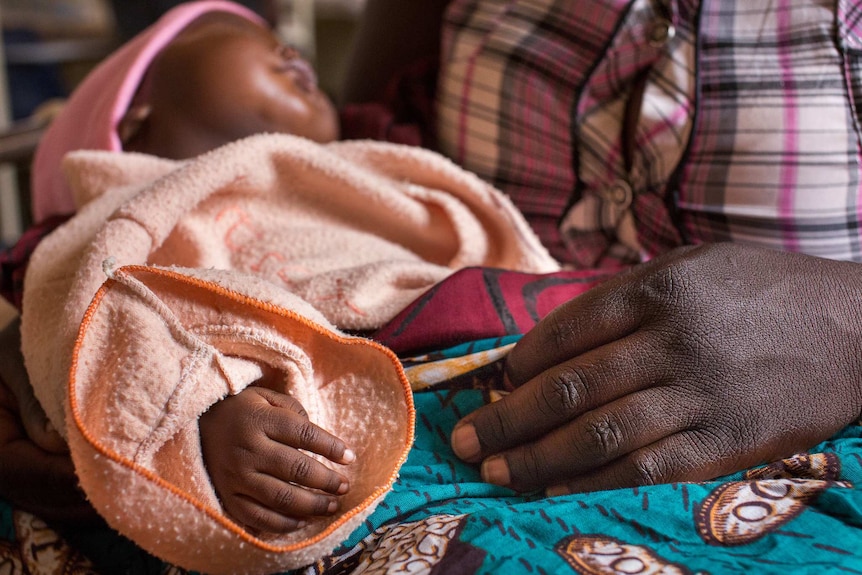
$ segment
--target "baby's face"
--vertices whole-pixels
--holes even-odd
[[[282,44],[271,30],[229,13],[214,13],[200,17],[172,41],[153,62],[142,89],[142,96],[151,108],[148,125],[143,134],[145,145],[129,147],[168,157],[189,157],[249,135],[267,132],[291,133],[322,143],[338,139],[338,117],[330,100],[318,87],[315,71],[295,50]]]

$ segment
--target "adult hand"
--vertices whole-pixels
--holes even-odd
[[[14,396],[17,403],[17,409],[28,438],[34,442],[38,448],[52,454],[68,454],[68,447],[58,432],[50,423],[43,409],[35,396],[26,371],[20,349],[20,317],[7,325],[0,333],[0,379]]]
[[[0,333],[0,496],[16,506],[31,512],[51,523],[82,522],[96,522],[99,516],[86,501],[84,494],[79,488],[73,465],[65,443],[49,423],[30,386],[20,352],[19,326],[16,320]]]
[[[507,360],[507,377],[517,389],[508,396],[465,417],[452,432],[453,451],[464,460],[481,463],[484,480],[520,490],[547,488],[549,495],[680,481],[701,481],[806,450],[860,417],[862,404],[862,265],[730,244],[716,244],[676,250],[621,275],[554,310],[517,344]]]
[[[263,387],[252,386],[215,404],[199,419],[204,460],[212,481],[226,512],[248,529],[276,533],[292,531],[303,526],[307,517],[333,515],[338,509],[338,496],[348,492],[349,482],[345,477],[302,451],[314,453],[340,464],[350,464],[356,457],[342,441],[309,421],[307,414],[301,404],[291,396]]]

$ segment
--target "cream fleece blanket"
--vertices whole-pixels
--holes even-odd
[[[322,146],[288,135],[260,135],[231,144],[185,163],[136,154],[77,151],[66,158],[65,168],[81,209],[75,217],[43,241],[32,257],[25,284],[21,345],[35,390],[53,424],[67,437],[84,491],[110,524],[159,557],[191,569],[214,573],[263,573],[298,567],[328,553],[370,512],[392,484],[412,442],[413,414],[409,388],[397,359],[390,351],[365,339],[346,336],[338,330],[367,330],[380,326],[428,288],[464,266],[490,266],[546,273],[559,268],[506,197],[439,155],[424,150],[376,142],[339,142]],[[263,362],[284,373],[284,390],[300,399],[313,421],[343,438],[358,454],[357,462],[343,469],[352,486],[337,517],[313,520],[304,530],[284,535],[254,536],[224,516],[203,464],[196,420],[214,403],[259,379]]]

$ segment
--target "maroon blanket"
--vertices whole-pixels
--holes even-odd
[[[564,271],[547,274],[533,274],[486,268],[469,268],[457,272],[432,288],[406,308],[371,337],[392,349],[401,356],[447,347],[469,341],[525,333],[555,307],[583,293],[622,269]]]

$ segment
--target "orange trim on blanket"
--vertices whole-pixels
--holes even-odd
[[[99,305],[109,289],[116,281],[112,279],[106,280],[97,292],[84,315],[74,347],[70,372],[68,390],[71,412],[76,426],[86,441],[105,457],[137,473],[183,499],[247,542],[263,550],[278,553],[293,552],[318,543],[385,494],[393,485],[414,441],[416,415],[410,386],[401,363],[392,350],[374,341],[338,335],[294,312],[206,281],[163,269],[139,265],[129,265],[116,269],[115,274],[141,272],[162,276],[207,290],[242,304],[298,321],[319,334],[346,345],[367,345],[382,352],[393,363],[403,390],[408,409],[408,430],[405,444],[396,466],[386,483],[319,533],[301,542],[282,546],[271,545],[251,535],[216,509],[193,497],[149,470],[112,451],[94,438],[83,423],[75,393],[78,356],[84,335]]]

